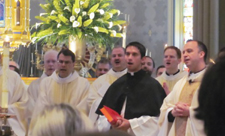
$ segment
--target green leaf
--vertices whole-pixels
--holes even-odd
[[[88,8],[90,0],[85,0],[85,4],[84,2],[83,7],[84,9]]]
[[[125,24],[127,22],[123,20],[116,20],[118,21],[113,21],[113,26],[118,25]]]
[[[121,38],[122,36],[122,34],[120,33],[116,33],[116,35],[113,35],[111,32],[110,36],[112,37],[116,37]]]
[[[64,35],[69,33],[70,32],[66,29],[64,30],[59,31],[58,35]]]
[[[60,5],[60,1],[58,0],[54,0],[53,3],[54,6],[58,12],[62,14],[63,13],[63,9],[61,9]]]
[[[40,37],[53,33],[53,31],[51,27],[50,28],[43,30],[38,33],[37,32],[37,37]]]
[[[47,12],[51,12],[50,5],[51,4],[40,4],[40,5],[42,8],[43,9]]]
[[[61,14],[58,15],[58,16],[61,21],[66,24],[68,24],[69,20],[64,16]]]
[[[49,19],[45,17],[39,16],[35,16],[35,18],[42,21],[46,23],[49,22]]]
[[[93,21],[92,19],[89,19],[87,20],[83,23],[84,28],[85,27],[86,27],[90,25]]]
[[[80,15],[77,20],[80,24],[79,25],[78,27],[81,27],[82,25],[82,17]]]
[[[100,5],[100,9],[101,7],[102,9],[107,7],[111,4],[110,3],[106,3],[101,6]]]
[[[98,27],[98,31],[101,32],[108,34],[108,30],[104,28],[100,27]]]
[[[88,12],[88,14],[89,14],[96,11],[98,9],[99,5],[99,3],[95,4],[94,6],[92,6]]]

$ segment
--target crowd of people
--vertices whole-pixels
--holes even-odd
[[[115,136],[113,135],[124,136],[132,135],[141,136],[220,136],[225,135],[225,110],[222,109],[225,104],[225,89],[224,84],[225,72],[223,69],[225,66],[225,54],[223,49],[218,53],[218,57],[215,64],[207,65],[207,56],[208,52],[205,44],[196,40],[189,40],[184,46],[182,51],[174,46],[169,46],[164,49],[164,54],[163,64],[157,68],[153,58],[145,55],[146,50],[145,46],[138,42],[132,42],[127,45],[125,49],[121,46],[117,46],[112,49],[110,60],[106,59],[100,60],[96,68],[96,79],[92,84],[85,78],[79,76],[78,72],[74,71],[75,59],[75,54],[68,49],[63,49],[59,52],[52,50],[47,51],[44,56],[44,71],[41,77],[30,84],[28,88],[24,84],[19,75],[8,69],[8,86],[9,93],[8,112],[14,116],[6,121],[12,128],[14,135],[21,136],[27,135],[32,136]],[[114,122],[109,122],[100,110],[103,106],[107,106],[120,114]],[[190,70],[186,71],[178,67],[182,60]],[[14,65],[10,63],[9,68],[19,69],[18,64]],[[2,86],[2,70],[0,70],[0,83]]]

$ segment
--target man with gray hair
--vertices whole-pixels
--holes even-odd
[[[55,50],[50,50],[46,52],[44,56],[44,71],[42,75],[39,79],[35,80],[30,84],[28,88],[29,100],[29,105],[30,105],[29,107],[30,111],[33,111],[33,109],[37,100],[37,99],[39,95],[39,88],[41,87],[39,87],[42,80],[46,77],[51,76],[53,72],[54,72],[57,67],[57,56],[58,52]]]

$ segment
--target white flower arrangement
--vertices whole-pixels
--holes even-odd
[[[104,45],[112,43],[111,37],[122,37],[121,30],[121,25],[127,23],[123,20],[118,20],[118,15],[120,15],[120,11],[117,9],[112,9],[113,5],[112,1],[106,0],[46,0],[46,4],[39,4],[47,13],[41,13],[40,16],[36,16],[36,18],[42,21],[38,27],[36,32],[31,36],[35,39],[31,40],[36,42],[40,40],[49,41],[53,43],[58,42],[63,42],[67,41],[70,34],[80,39],[84,39],[89,42],[95,42]]]

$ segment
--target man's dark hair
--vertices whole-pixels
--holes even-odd
[[[159,65],[161,66],[158,66],[156,70],[156,74],[157,74],[159,69],[161,68],[165,68],[165,66],[163,65]]]
[[[138,48],[139,52],[140,50],[141,57],[142,59],[145,55],[146,50],[145,46],[140,43],[135,41],[136,42],[132,42],[130,43],[126,46],[126,50],[129,46],[133,46],[137,48]]]
[[[164,54],[166,50],[171,49],[175,50],[177,54],[178,59],[181,59],[181,53],[180,49],[174,46],[169,46],[164,49]]]
[[[197,40],[188,40],[187,43],[193,41],[197,42],[198,46],[201,52],[202,51],[205,53],[204,58],[205,63],[206,63],[207,57],[207,51],[208,53],[206,45],[202,42]]]
[[[75,55],[71,50],[67,49],[63,48],[65,49],[63,49],[58,53],[57,58],[58,59],[59,59],[59,55],[62,54],[65,56],[71,56],[72,61],[75,62]]]
[[[218,57],[218,58],[221,57],[225,56],[225,47],[223,47],[219,50]]]
[[[101,58],[101,60],[97,63],[97,67],[98,69],[98,65],[101,64],[109,64],[109,65],[111,69],[111,64],[109,60],[110,59],[105,58]]]
[[[152,57],[148,56],[143,56],[149,58],[152,60],[153,64],[153,68],[155,68],[155,63]]]

